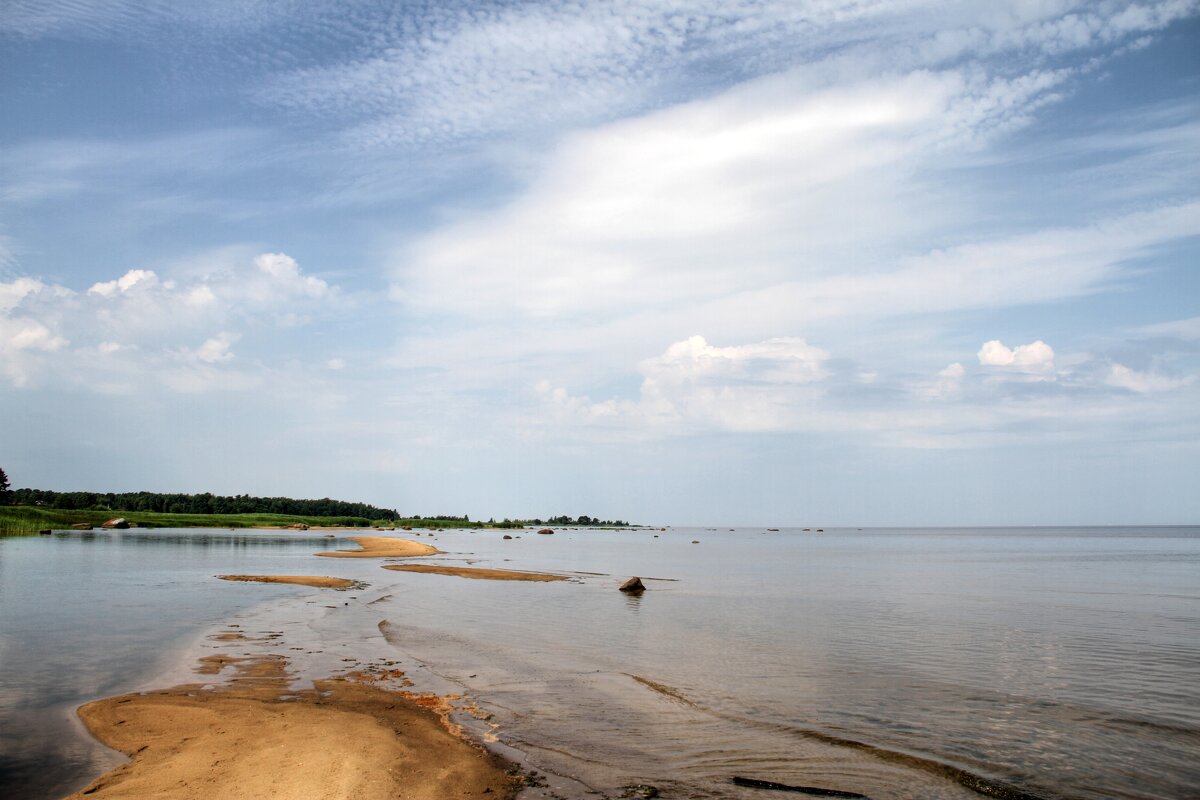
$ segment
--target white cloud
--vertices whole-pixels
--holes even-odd
[[[129,271],[117,279],[105,282],[98,282],[88,289],[88,294],[109,298],[122,294],[128,293],[135,288],[142,289],[147,289],[154,286],[159,282],[156,273],[150,270],[134,269]]]
[[[1055,369],[1053,349],[1043,341],[1039,340],[1010,349],[997,340],[991,340],[983,344],[977,355],[980,364],[984,366],[1009,367],[1018,372],[1034,375],[1048,375],[1053,373]]]
[[[290,293],[315,298],[325,297],[330,291],[327,282],[312,276],[302,276],[297,262],[291,257],[282,253],[265,253],[256,257],[254,261],[257,268],[272,279],[272,285]]]
[[[957,396],[961,391],[963,382],[966,372],[962,364],[955,361],[937,373],[937,379],[926,391],[926,396],[936,399],[943,399]]]
[[[326,363],[326,367],[331,370],[339,371],[344,369],[346,365],[345,361],[340,358],[331,358]]]
[[[231,361],[234,357],[230,349],[233,343],[240,339],[240,335],[225,332],[221,332],[217,336],[207,339],[193,353],[194,357],[208,364],[212,364]]]
[[[35,279],[23,277],[7,283],[0,282],[0,313],[6,314],[16,308],[28,295],[36,293],[46,288],[44,284]]]
[[[1188,341],[1200,340],[1200,316],[1186,319],[1176,320],[1144,326],[1138,329],[1137,333],[1142,336],[1161,336],[1174,337]]]
[[[1149,372],[1140,372],[1118,363],[1113,363],[1110,368],[1105,381],[1108,385],[1128,390],[1140,394],[1148,394],[1168,391],[1182,387],[1190,383],[1187,379],[1169,377]]]

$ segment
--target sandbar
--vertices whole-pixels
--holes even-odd
[[[228,581],[253,582],[287,584],[291,584],[325,588],[345,589],[355,586],[355,582],[348,579],[324,576],[259,575],[219,575],[220,579]]]
[[[489,580],[526,581],[540,582],[568,580],[566,576],[541,573],[536,573],[497,569],[427,565],[385,565],[384,569],[407,572],[426,573]]]
[[[343,550],[317,553],[318,556],[343,558],[373,558],[426,556],[442,552],[431,545],[400,538],[388,537],[349,537],[360,546],[361,550]]]
[[[399,797],[427,800],[465,796],[511,798],[516,788],[503,760],[452,734],[436,712],[402,694],[345,677],[314,682],[314,690],[289,691],[283,659],[231,659],[239,674],[228,686],[191,685],[100,700],[81,707],[78,714],[94,736],[132,759],[102,776],[67,800],[94,798],[164,798],[174,800],[197,797],[344,800],[390,800]]]

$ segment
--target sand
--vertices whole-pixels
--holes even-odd
[[[350,537],[360,546],[361,550],[343,550],[317,553],[318,556],[343,558],[365,558],[408,557],[432,555],[442,552],[431,545],[393,537],[364,537]]]
[[[355,582],[348,579],[324,576],[253,575],[221,575],[217,577],[223,580],[232,581],[292,584],[323,588],[345,589],[355,586]]]
[[[214,688],[194,685],[107,699],[83,705],[78,714],[94,736],[133,759],[103,776],[68,799],[101,798],[237,798],[340,800],[381,800],[401,797],[422,800],[461,797],[511,798],[516,789],[503,761],[451,733],[436,713],[404,695],[346,677],[314,682],[315,689],[297,692],[288,690],[285,658],[269,657],[209,659],[206,672],[232,666],[237,674],[229,684]]]
[[[566,576],[508,570],[428,565],[386,565],[384,569],[407,572],[427,573],[477,579],[492,580],[525,581],[543,582],[567,580]]]

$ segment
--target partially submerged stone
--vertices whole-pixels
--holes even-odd
[[[619,587],[619,591],[629,593],[634,593],[639,594],[645,591],[645,587],[640,578],[635,576],[628,580]]]
[[[124,518],[115,518],[104,522],[101,526],[102,528],[111,529],[127,529],[130,527],[130,523]]]
[[[538,533],[544,535],[551,535],[556,532],[552,529],[548,528],[544,528],[540,530],[539,529]]]

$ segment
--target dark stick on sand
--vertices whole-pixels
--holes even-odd
[[[864,795],[853,792],[815,787],[791,785],[737,776],[733,776],[732,782],[736,785],[745,787],[799,793],[825,797],[848,798],[853,798],[861,800],[870,800]]]

